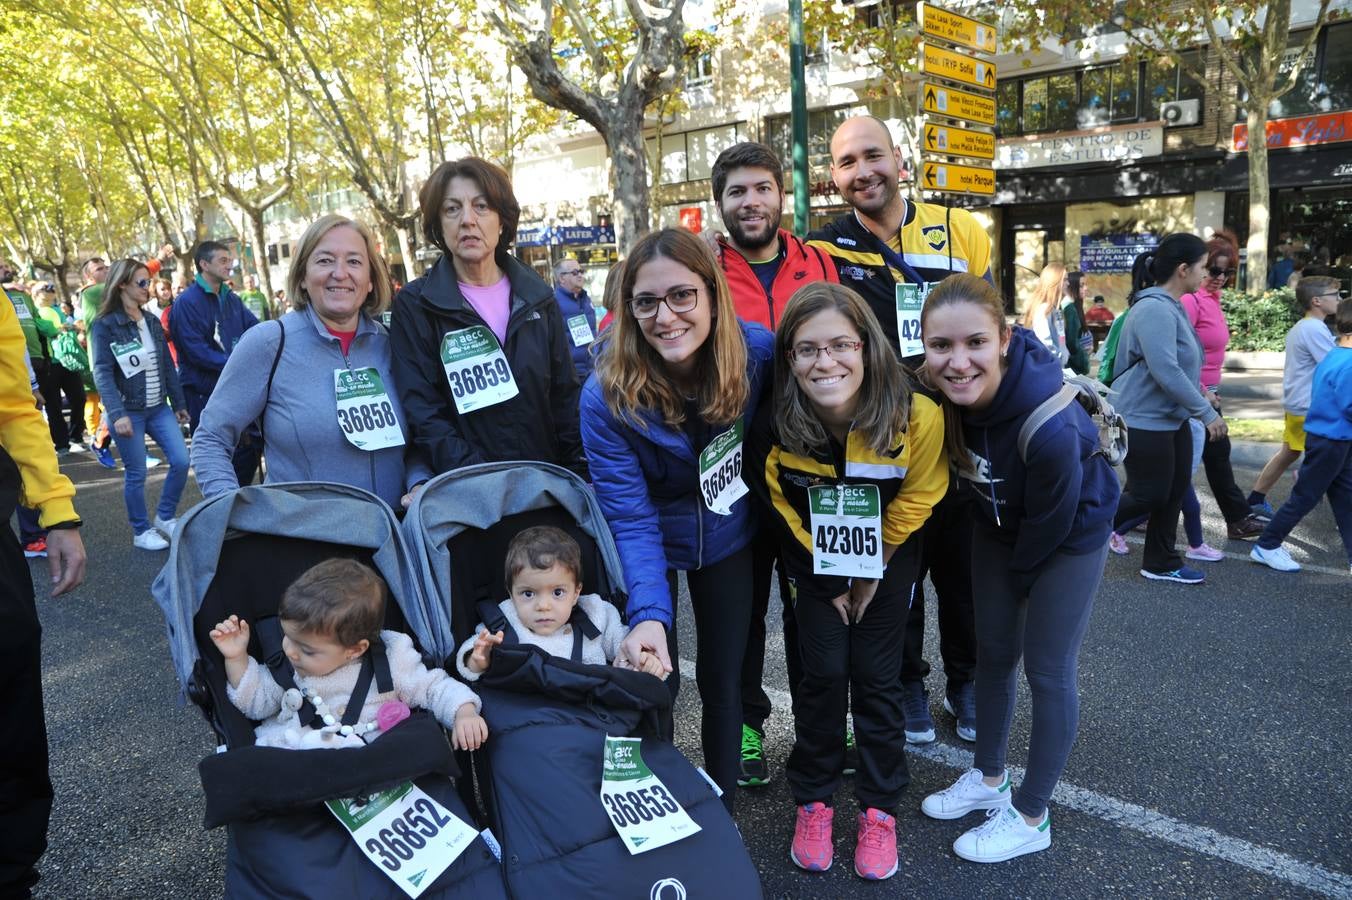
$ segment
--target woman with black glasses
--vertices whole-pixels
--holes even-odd
[[[1203,347],[1204,357],[1201,369],[1201,387],[1210,405],[1219,413],[1222,409],[1219,388],[1224,357],[1231,336],[1221,303],[1221,290],[1235,278],[1238,253],[1236,237],[1226,229],[1215,233],[1207,242],[1208,256],[1205,279],[1196,291],[1182,295],[1180,301]],[[1262,533],[1263,523],[1253,515],[1246,497],[1235,481],[1230,459],[1231,444],[1227,435],[1204,443],[1202,459],[1209,485],[1227,523],[1228,539],[1253,541]]]
[[[702,736],[705,769],[722,790],[729,811],[736,795],[742,727],[740,676],[752,606],[751,538],[756,530],[742,473],[743,442],[770,371],[772,336],[765,328],[737,320],[727,283],[710,250],[693,233],[666,228],[643,237],[621,266],[614,323],[601,339],[595,369],[583,389],[580,408],[582,438],[595,490],[622,559],[628,596],[627,619],[631,629],[622,650],[635,665],[643,651],[655,653],[671,673],[667,681],[674,695],[679,685],[675,608],[678,572],[685,571],[698,636],[697,684],[703,709]]]

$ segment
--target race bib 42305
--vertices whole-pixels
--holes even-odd
[[[896,318],[900,355],[904,358],[920,355],[924,352],[921,331],[921,316],[925,300],[931,290],[937,284],[928,282],[923,285],[908,283],[898,283],[895,288]]]
[[[494,334],[487,326],[477,325],[464,329],[448,332],[442,339],[440,353],[443,366],[457,411],[462,415],[506,401],[518,395],[519,391],[505,356]]]
[[[883,577],[881,501],[877,485],[826,485],[808,488],[814,574],[822,574],[877,579]]]

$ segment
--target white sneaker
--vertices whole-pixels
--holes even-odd
[[[157,516],[153,519],[153,528],[159,530],[166,538],[172,538],[178,524],[177,518],[163,519]]]
[[[160,466],[163,461],[158,458],[151,456],[147,456],[145,465],[147,470]]]
[[[983,863],[1002,862],[1022,855],[1047,849],[1051,843],[1050,811],[1045,813],[1042,823],[1037,826],[1028,826],[1022,816],[1010,806],[990,811],[986,822],[960,836],[954,843],[954,851],[960,857],[969,861]]]
[[[1269,550],[1255,544],[1251,549],[1250,558],[1254,561],[1264,564],[1277,571],[1290,572],[1299,571],[1302,567],[1292,559],[1288,551],[1282,546]]]
[[[78,453],[87,453],[90,451],[82,443],[70,442],[68,449],[69,452]]]
[[[961,775],[953,785],[946,789],[926,796],[922,802],[922,812],[932,818],[946,820],[960,818],[975,810],[990,810],[1008,807],[1011,801],[1011,784],[1007,770],[1003,782],[997,789],[983,784],[981,770],[973,768]]]
[[[133,540],[134,546],[140,549],[152,551],[158,551],[167,549],[170,545],[159,533],[152,528],[136,535]]]

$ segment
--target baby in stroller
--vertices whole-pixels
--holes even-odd
[[[467,681],[475,681],[488,669],[492,648],[503,643],[509,630],[515,642],[533,645],[555,656],[569,657],[585,664],[612,664],[624,668],[632,667],[618,649],[629,631],[622,622],[617,608],[596,594],[582,595],[583,566],[581,548],[565,531],[551,526],[533,526],[518,533],[509,544],[505,564],[506,580],[511,596],[497,605],[496,614],[489,608],[474,635],[463,642],[456,654],[456,668]],[[644,652],[637,669],[665,679],[666,672],[655,654]]]
[[[294,671],[294,685],[284,686],[248,653],[250,629],[246,621],[233,614],[210,630],[210,637],[224,659],[228,698],[246,717],[262,722],[255,731],[257,746],[297,749],[360,747],[409,716],[410,708],[426,708],[451,731],[456,749],[478,749],[489,734],[476,694],[441,670],[427,670],[409,635],[381,629],[389,590],[383,579],[368,567],[351,559],[332,559],[311,567],[284,592],[278,609],[284,653]],[[283,681],[291,680],[288,672],[277,673]]]

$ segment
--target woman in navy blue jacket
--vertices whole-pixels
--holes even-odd
[[[125,470],[124,498],[136,548],[161,551],[170,545],[160,533],[170,537],[176,524],[176,510],[188,476],[189,459],[179,425],[189,422],[185,399],[159,320],[142,309],[149,300],[150,273],[144,264],[134,259],[119,260],[108,272],[101,304],[91,327],[90,344],[94,380],[106,410]],[[149,434],[164,452],[169,468],[153,523],[148,518],[144,487],[146,468],[145,434]]]
[[[979,809],[988,811],[988,821],[960,836],[953,846],[959,857],[978,862],[997,862],[1050,847],[1049,797],[1064,768],[1078,725],[1077,661],[1107,554],[1107,540],[1120,491],[1114,471],[1099,451],[1097,427],[1078,403],[1071,403],[1034,433],[1021,454],[1018,435],[1030,414],[1062,388],[1061,365],[1029,330],[1007,327],[1001,295],[981,278],[960,274],[945,279],[927,298],[922,316],[926,379],[940,392],[951,423],[946,432],[950,455],[973,506],[972,587],[978,648],[976,686],[977,744],[974,767],[949,788],[925,798],[921,810],[933,818],[955,819]],[[1022,655],[1033,707],[1027,772],[1017,791],[1012,791],[1005,760],[1016,695],[1015,673]]]
[[[751,611],[751,537],[755,530],[747,489],[741,478],[742,436],[750,426],[771,367],[773,337],[766,329],[737,320],[725,279],[707,247],[691,233],[675,228],[647,234],[632,250],[619,275],[621,305],[599,351],[595,369],[582,391],[580,414],[583,442],[595,490],[620,552],[629,596],[626,617],[632,629],[622,649],[635,664],[644,650],[655,653],[672,674],[668,681],[674,696],[679,683],[675,606],[677,571],[685,571],[696,622],[699,652],[696,680],[703,708],[702,736],[705,766],[731,811],[735,794],[741,731],[740,672]]]

